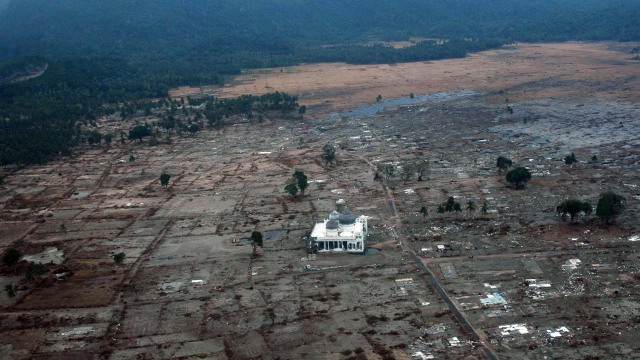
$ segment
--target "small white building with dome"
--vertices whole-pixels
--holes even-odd
[[[346,207],[346,201],[340,198],[336,203],[336,210],[330,213],[328,218],[321,222],[316,223],[310,236],[309,246],[312,252],[333,252],[364,253],[366,244],[366,238],[368,234],[367,217],[363,215],[358,217]]]

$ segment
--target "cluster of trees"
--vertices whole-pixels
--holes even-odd
[[[524,188],[525,184],[530,180],[532,176],[529,170],[525,167],[519,166],[507,172],[505,176],[505,180],[509,183],[515,186],[516,189],[520,189]],[[504,156],[498,156],[496,161],[496,165],[501,173],[505,171],[510,168],[513,164],[512,160]]]
[[[306,175],[301,171],[297,170],[293,173],[292,177],[287,180],[284,190],[288,193],[293,197],[297,196],[299,191],[304,197],[305,190],[308,186],[308,179]]]
[[[625,198],[612,192],[607,192],[600,195],[596,210],[596,216],[601,219],[603,223],[608,224],[624,210]],[[575,199],[568,199],[560,203],[556,208],[557,212],[561,215],[564,220],[568,214],[570,217],[570,222],[573,223],[576,216],[580,214],[588,215],[592,213],[593,209],[592,205],[588,202]],[[523,188],[527,181],[531,180],[531,173],[524,167],[518,167],[506,173],[506,181],[518,188]],[[496,165],[501,172],[511,167],[513,161],[503,156],[499,156],[496,161]],[[579,162],[573,152],[564,158],[564,162],[569,165]],[[597,158],[594,154],[591,160],[596,162]]]
[[[484,41],[477,39],[450,39],[444,42],[433,40],[426,40],[417,43],[413,46],[402,48],[395,48],[391,46],[382,44],[366,45],[347,45],[312,48],[300,50],[292,55],[292,60],[301,59],[307,62],[344,62],[352,64],[369,64],[392,63],[423,61],[453,58],[464,58],[469,52],[473,52],[498,48],[504,45],[504,41],[498,40]]]
[[[450,196],[451,197],[448,197],[447,201],[439,205],[438,204],[437,212],[439,213],[452,212],[461,212],[462,208],[460,203],[456,201],[454,197]]]
[[[83,126],[89,125],[99,116],[111,114],[116,110],[106,104],[145,97],[165,96],[168,86],[150,77],[146,83],[136,76],[131,76],[132,69],[125,61],[110,59],[68,59],[49,62],[46,72],[39,77],[25,81],[0,85],[0,145],[0,165],[43,163],[58,155],[69,155],[73,147],[89,138],[91,142],[97,142],[96,134],[83,131]]]
[[[252,95],[243,95],[237,98],[225,99],[219,99],[212,97],[208,98],[204,103],[204,115],[210,125],[214,126],[222,123],[223,119],[235,115],[245,115],[250,119],[254,118],[254,113],[261,113],[277,111],[283,113],[289,113],[294,111],[299,108],[296,96],[292,96],[286,93],[278,91],[258,96]]]
[[[625,205],[625,198],[613,192],[606,192],[601,194],[596,207],[596,216],[606,225],[610,224],[612,220],[623,212]],[[575,199],[569,199],[564,201],[557,206],[557,212],[562,215],[563,220],[568,214],[570,217],[570,222],[573,223],[576,216],[580,214],[587,215],[591,214],[594,211],[592,205],[588,202]]]
[[[575,199],[564,200],[560,205],[557,206],[557,211],[564,219],[568,214],[570,217],[570,222],[573,223],[575,216],[581,213],[588,215],[594,210],[589,202],[585,202]]]
[[[180,101],[162,98],[157,101],[143,101],[135,99],[153,97],[164,97],[169,87],[181,84],[180,80],[176,79],[168,84],[150,75],[130,77],[132,69],[126,62],[110,59],[76,59],[50,63],[46,72],[39,77],[27,81],[0,85],[0,121],[0,144],[0,165],[17,164],[42,164],[59,155],[70,155],[73,147],[85,142],[92,145],[104,142],[109,145],[113,139],[114,134],[102,134],[92,128],[98,116],[118,114],[122,117],[149,115],[153,112],[165,113],[157,125],[163,128],[195,133],[200,130],[205,119],[210,126],[222,125],[226,117],[242,114],[253,119],[253,112],[261,113],[276,111],[284,113],[292,112],[299,108],[297,97],[281,92],[277,92],[256,96],[247,95],[232,99],[219,99],[212,97],[188,100],[189,104]],[[155,135],[149,124],[135,125],[128,133],[129,140],[138,140]],[[122,133],[119,141],[124,142],[125,137]],[[182,121],[190,116],[192,121]]]
[[[423,181],[428,169],[428,163],[426,160],[411,162],[405,162],[398,166],[393,163],[385,162],[380,162],[376,163],[376,172],[373,180],[380,180],[381,173],[387,181],[396,175],[396,169],[399,167],[400,169],[398,173],[400,177],[405,184],[414,176],[417,175],[417,181]]]
[[[203,68],[217,68],[219,72],[236,66],[259,67],[283,61],[277,57],[328,44],[359,43],[370,39],[394,40],[412,37],[503,40],[508,41],[614,40],[640,40],[639,12],[640,4],[637,0],[610,0],[605,2],[592,0],[488,0],[445,2],[434,0],[407,0],[400,3],[390,0],[349,1],[331,0],[320,3],[298,0],[279,2],[267,0],[222,0],[214,2],[169,0],[165,1],[141,0],[135,2],[116,0],[105,2],[91,1],[55,2],[44,0],[10,1],[0,12],[0,60],[27,54],[50,54],[59,57],[95,55],[127,57],[141,63],[152,59],[159,63],[175,62],[180,69],[171,75],[187,73],[190,65],[196,74]]]
[[[18,264],[23,254],[18,249],[11,247],[6,250],[2,259],[4,266],[12,269],[16,273],[24,271],[24,276],[26,281],[32,281],[36,279],[36,276],[44,275],[47,271],[45,266],[41,263],[30,263],[25,266],[19,266]],[[11,298],[15,297],[16,293],[16,287],[12,284],[5,284],[4,289],[7,296]]]

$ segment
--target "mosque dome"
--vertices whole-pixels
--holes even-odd
[[[326,224],[326,229],[329,230],[334,230],[339,228],[339,222],[335,219],[330,219]]]
[[[354,224],[356,220],[356,216],[349,209],[345,209],[340,215],[339,219],[339,223],[342,225],[347,225]]]
[[[338,220],[340,216],[340,213],[338,211],[334,210],[334,211],[330,213],[329,218],[330,219],[334,220]]]

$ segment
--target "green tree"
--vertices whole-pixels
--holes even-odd
[[[304,115],[306,113],[306,109],[307,109],[305,105],[301,105],[299,108],[298,112],[300,115]]]
[[[466,210],[472,213],[476,210],[476,206],[474,201],[473,200],[469,200],[467,203]]]
[[[523,167],[518,167],[506,173],[506,181],[514,185],[518,189],[522,189],[525,185],[531,178],[531,174],[527,168]]]
[[[602,220],[606,225],[610,224],[610,221],[623,212],[625,204],[625,198],[613,192],[606,192],[601,195],[597,204],[596,211],[596,216]]]
[[[461,204],[455,201],[455,197],[451,196],[447,199],[447,201],[443,203],[438,206],[438,213],[451,212],[461,212],[462,210]]]
[[[200,131],[200,126],[197,124],[193,124],[188,127],[188,131],[192,134],[194,134],[199,131]]]
[[[590,203],[581,201],[576,199],[569,199],[564,201],[557,206],[557,211],[564,219],[568,213],[570,216],[570,222],[573,223],[575,216],[582,212],[586,215],[591,213],[593,209]]]
[[[114,263],[119,264],[120,264],[124,261],[125,257],[126,256],[124,252],[121,252],[113,255],[113,259]]]
[[[257,231],[253,231],[251,234],[250,239],[251,242],[253,247],[253,251],[252,256],[255,258],[257,255],[257,247],[263,247],[263,235],[261,232]]]
[[[570,165],[578,162],[578,161],[574,153],[571,153],[571,154],[565,157],[564,160],[565,164]]]
[[[11,267],[15,265],[19,260],[22,255],[17,249],[13,248],[9,248],[5,253],[3,259],[3,261],[6,266]]]
[[[44,265],[40,263],[30,263],[26,270],[25,275],[26,280],[30,281],[34,279],[34,275],[42,275],[46,273],[46,270]]]
[[[293,175],[293,176],[296,180],[297,187],[298,187],[302,195],[304,196],[305,191],[308,186],[308,177],[301,171],[295,171]]]
[[[87,139],[89,144],[91,145],[96,144],[100,144],[101,141],[103,136],[102,135],[102,134],[97,131],[91,131],[89,134],[88,139]]]
[[[298,190],[297,179],[293,177],[287,180],[284,190],[288,193],[293,197],[297,196],[299,189]]]
[[[425,161],[418,162],[416,165],[416,170],[418,174],[417,182],[418,181],[422,181],[428,170],[428,163],[425,159]]]
[[[9,298],[14,298],[16,295],[15,289],[13,285],[14,284],[6,284],[4,288],[5,292]]]
[[[378,164],[377,162],[377,171],[378,173],[382,173],[385,177],[386,180],[388,180],[395,175],[395,167],[393,164],[389,163],[383,163],[379,162]]]
[[[171,179],[171,175],[165,173],[161,173],[163,174],[160,174],[160,185],[164,186],[162,187],[167,187],[168,184],[169,186],[169,179]]]
[[[511,167],[512,165],[512,160],[509,159],[503,156],[499,156],[497,159],[496,164],[500,171],[504,171]]]
[[[404,183],[406,184],[407,181],[415,174],[416,170],[416,166],[412,163],[407,163],[402,166],[400,173],[400,176]]]
[[[129,132],[129,139],[132,140],[136,139],[140,141],[141,142],[144,137],[151,136],[152,134],[150,127],[146,125],[135,125]]]
[[[382,96],[380,95],[379,94],[376,98],[376,102],[380,102],[382,100]]]
[[[169,174],[163,173],[160,176],[160,180],[161,186],[166,187],[167,187],[171,176]]]
[[[334,145],[328,143],[323,146],[322,151],[323,149],[322,159],[324,160],[327,165],[336,164],[337,164],[336,154],[336,150]]]
[[[108,133],[104,135],[104,139],[106,144],[109,145],[111,144],[113,139],[113,135],[109,133]]]
[[[426,218],[428,214],[428,210],[426,206],[424,205],[422,205],[419,211],[423,216],[423,218]]]
[[[486,200],[483,203],[482,208],[481,206],[481,211],[483,215],[486,215],[488,212],[488,204]]]

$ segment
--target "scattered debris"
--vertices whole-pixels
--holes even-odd
[[[494,293],[483,296],[480,300],[481,303],[486,306],[497,305],[505,305],[508,303],[500,293],[494,292]]]
[[[445,332],[447,328],[445,324],[441,323],[430,326],[430,327],[424,329],[424,333],[433,335],[434,334],[444,333]]]
[[[93,327],[89,326],[80,326],[82,327],[77,327],[67,332],[61,332],[60,335],[63,336],[79,336],[86,335],[90,333],[95,331]]]
[[[567,271],[569,271],[577,269],[581,264],[581,260],[579,259],[568,259],[562,266],[562,268]]]
[[[498,327],[499,329],[499,335],[504,336],[510,336],[518,334],[523,335],[523,334],[527,334],[530,332],[526,324],[511,324],[509,325],[502,325]]]
[[[37,254],[27,255],[23,256],[21,259],[28,262],[45,264],[52,263],[59,265],[63,263],[64,259],[64,255],[63,251],[59,250],[55,247],[49,247],[42,252]]]
[[[167,292],[175,292],[179,291],[183,284],[183,282],[179,281],[166,281],[161,284],[161,287],[162,291]]]

